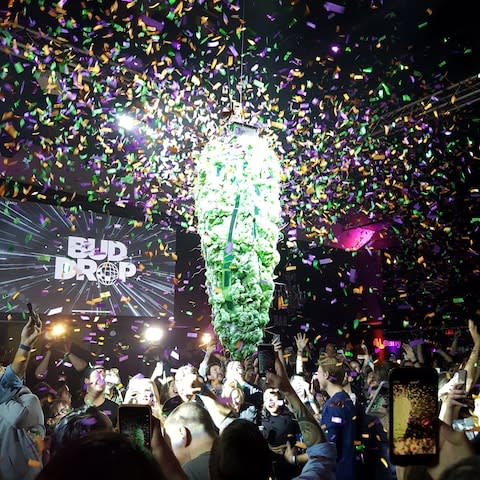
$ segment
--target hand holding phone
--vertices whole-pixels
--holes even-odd
[[[32,318],[34,323],[37,327],[41,326],[41,324],[40,319],[38,314],[34,312],[32,304],[30,302],[26,304],[29,312],[29,316]]]
[[[466,390],[467,372],[465,369],[462,369],[455,373],[455,375],[453,375],[457,377],[457,383],[461,384],[463,390]]]
[[[41,333],[42,323],[39,318],[38,314],[34,314],[31,304],[28,304],[27,306],[29,310],[29,318],[27,322],[23,328],[21,332],[20,339],[20,344],[27,346],[32,347],[37,340]]]
[[[152,427],[153,429],[151,407],[147,405],[120,405],[118,419],[120,432],[128,437],[135,445],[149,449],[151,448]]]

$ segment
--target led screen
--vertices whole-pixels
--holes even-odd
[[[75,209],[68,209],[35,203],[23,203],[0,198],[0,286],[1,292],[0,311],[12,313],[26,311],[26,303],[30,301],[39,312],[50,314],[62,313],[66,314],[89,313],[153,317],[173,315],[174,292],[173,281],[175,270],[175,232],[158,226],[124,218]]]

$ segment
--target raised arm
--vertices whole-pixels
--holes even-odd
[[[45,355],[43,357],[41,361],[38,365],[35,370],[35,376],[38,380],[42,380],[46,378],[47,376],[52,353],[50,346],[47,343]]]
[[[65,341],[61,348],[63,354],[65,358],[69,360],[72,365],[77,372],[83,372],[87,367],[87,363],[85,360],[73,353],[71,351],[72,342]]]
[[[199,373],[204,379],[205,381],[207,380],[208,368],[208,364],[212,354],[215,352],[216,346],[214,342],[213,342],[208,345],[206,349],[204,358],[200,364],[198,369]]]
[[[476,366],[478,360],[480,349],[480,335],[477,327],[473,321],[469,319],[468,323],[468,327],[473,341],[473,347],[469,358],[465,367],[467,372],[466,391],[469,392],[472,386],[476,381],[478,373],[478,369]]]
[[[297,346],[296,369],[296,373],[298,374],[303,373],[303,357],[304,351],[308,343],[308,339],[305,334],[299,333],[295,336],[296,347]]]
[[[275,373],[267,372],[267,385],[271,388],[277,388],[284,393],[287,400],[297,420],[307,448],[319,443],[327,442],[319,424],[312,414],[298,396],[290,383],[285,369],[277,354],[275,364]]]
[[[30,352],[41,333],[42,323],[37,313],[34,317],[30,315],[27,323],[22,330],[18,349],[14,359],[11,365],[13,372],[20,378],[24,378]]]

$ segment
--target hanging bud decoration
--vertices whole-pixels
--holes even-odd
[[[198,160],[195,190],[195,206],[202,251],[206,267],[206,284],[209,301],[212,306],[212,322],[219,339],[234,359],[241,359],[253,353],[263,337],[263,331],[269,321],[269,309],[274,291],[273,272],[279,260],[277,247],[281,214],[280,199],[280,166],[278,158],[270,148],[266,140],[260,137],[255,129],[239,124],[233,124],[223,136],[212,140],[206,145]]]

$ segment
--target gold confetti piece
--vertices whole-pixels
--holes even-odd
[[[17,139],[18,134],[17,130],[14,127],[14,126],[9,123],[7,123],[4,127],[5,131],[7,132],[9,136],[15,139],[16,137]]]
[[[31,459],[31,457],[28,461],[28,466],[34,468],[41,468],[42,465],[41,462],[35,459]]]

